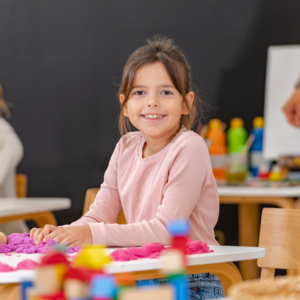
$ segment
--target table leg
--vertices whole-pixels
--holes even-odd
[[[239,233],[239,245],[241,246],[258,247],[259,222],[259,204],[255,203],[244,203],[238,205],[238,211]],[[239,262],[240,269],[242,276],[244,280],[250,279],[254,279],[259,277],[259,270],[257,266],[257,260],[250,260],[244,261]]]
[[[0,299],[11,300],[20,300],[20,289],[19,284],[0,284]]]
[[[29,214],[19,215],[4,217],[0,217],[0,223],[13,221],[18,220],[34,220],[37,224],[37,226],[41,228],[45,226],[46,224],[50,224],[56,226],[57,224],[56,219],[53,213],[49,211],[44,211],[46,212],[35,213]]]

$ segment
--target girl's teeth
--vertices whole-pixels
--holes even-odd
[[[152,119],[161,118],[161,116],[155,115],[147,115],[144,117]]]

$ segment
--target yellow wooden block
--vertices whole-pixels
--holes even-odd
[[[57,281],[61,288],[63,287],[64,280],[64,276],[68,270],[68,266],[65,264],[56,264],[55,267],[55,275],[56,275],[55,277]]]
[[[166,285],[164,286],[159,286],[136,288],[127,288],[121,291],[118,299],[123,300],[171,300],[175,299],[175,294],[173,289],[172,286]]]
[[[105,253],[104,248],[105,247],[99,246],[94,246],[92,247],[83,249],[74,260],[74,265],[80,267],[84,267],[90,269],[97,270],[102,269],[104,265],[108,264],[112,259]]]

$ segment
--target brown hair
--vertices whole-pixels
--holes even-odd
[[[189,131],[202,112],[200,105],[202,101],[197,92],[193,87],[191,79],[191,68],[182,50],[174,44],[173,40],[163,36],[156,35],[149,39],[146,40],[146,45],[139,48],[132,53],[124,66],[121,85],[118,92],[118,98],[122,93],[125,97],[123,103],[120,103],[119,130],[122,136],[131,130],[131,125],[128,117],[123,116],[124,107],[129,98],[130,93],[132,88],[135,75],[139,68],[151,63],[160,62],[164,65],[175,87],[183,97],[184,102],[189,111],[189,115],[182,115],[180,121],[180,128],[183,124]],[[191,91],[194,91],[195,97],[191,107],[190,107],[185,95]]]
[[[0,85],[0,118],[3,113],[8,117],[10,116],[10,112],[7,105],[4,100],[3,97],[3,90],[1,84]]]

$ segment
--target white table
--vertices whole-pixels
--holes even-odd
[[[23,219],[24,220],[34,220],[40,228],[47,224],[57,225],[56,220],[52,212],[53,211],[67,209],[71,207],[71,200],[67,198],[0,198],[0,223]]]
[[[243,196],[250,197],[248,196],[257,197],[293,197],[297,198],[300,197],[300,186],[282,187],[256,187],[244,186],[246,187],[240,186],[220,186],[219,185],[218,190],[220,196],[235,196],[239,197]]]
[[[221,204],[238,204],[239,232],[239,246],[258,246],[259,226],[260,222],[259,218],[260,214],[259,207],[260,204],[267,205],[273,205],[282,208],[291,209],[300,208],[300,186],[292,187],[271,187],[227,186],[219,186],[218,191]],[[256,261],[247,261],[240,263],[240,267],[241,273],[244,280],[258,278],[259,276],[259,270],[257,267]]]
[[[261,258],[265,256],[265,249],[256,247],[222,246],[208,246],[215,252],[203,254],[189,255],[188,258],[188,266],[187,271],[189,274],[194,273],[214,273],[222,282],[225,292],[229,286],[242,280],[239,272],[232,261],[238,261]],[[106,266],[106,272],[111,273],[134,272],[136,279],[147,279],[163,277],[159,270],[161,267],[161,259],[140,259],[135,261],[123,262],[113,262]],[[0,273],[0,285],[17,283],[25,279],[33,280],[35,275],[35,271],[30,271],[21,270],[7,273]],[[4,254],[0,254],[0,261],[14,267],[21,261],[28,258],[40,262],[42,254],[12,254],[12,256],[5,256]],[[107,249],[108,254],[116,248]],[[19,257],[16,255],[22,255]]]

